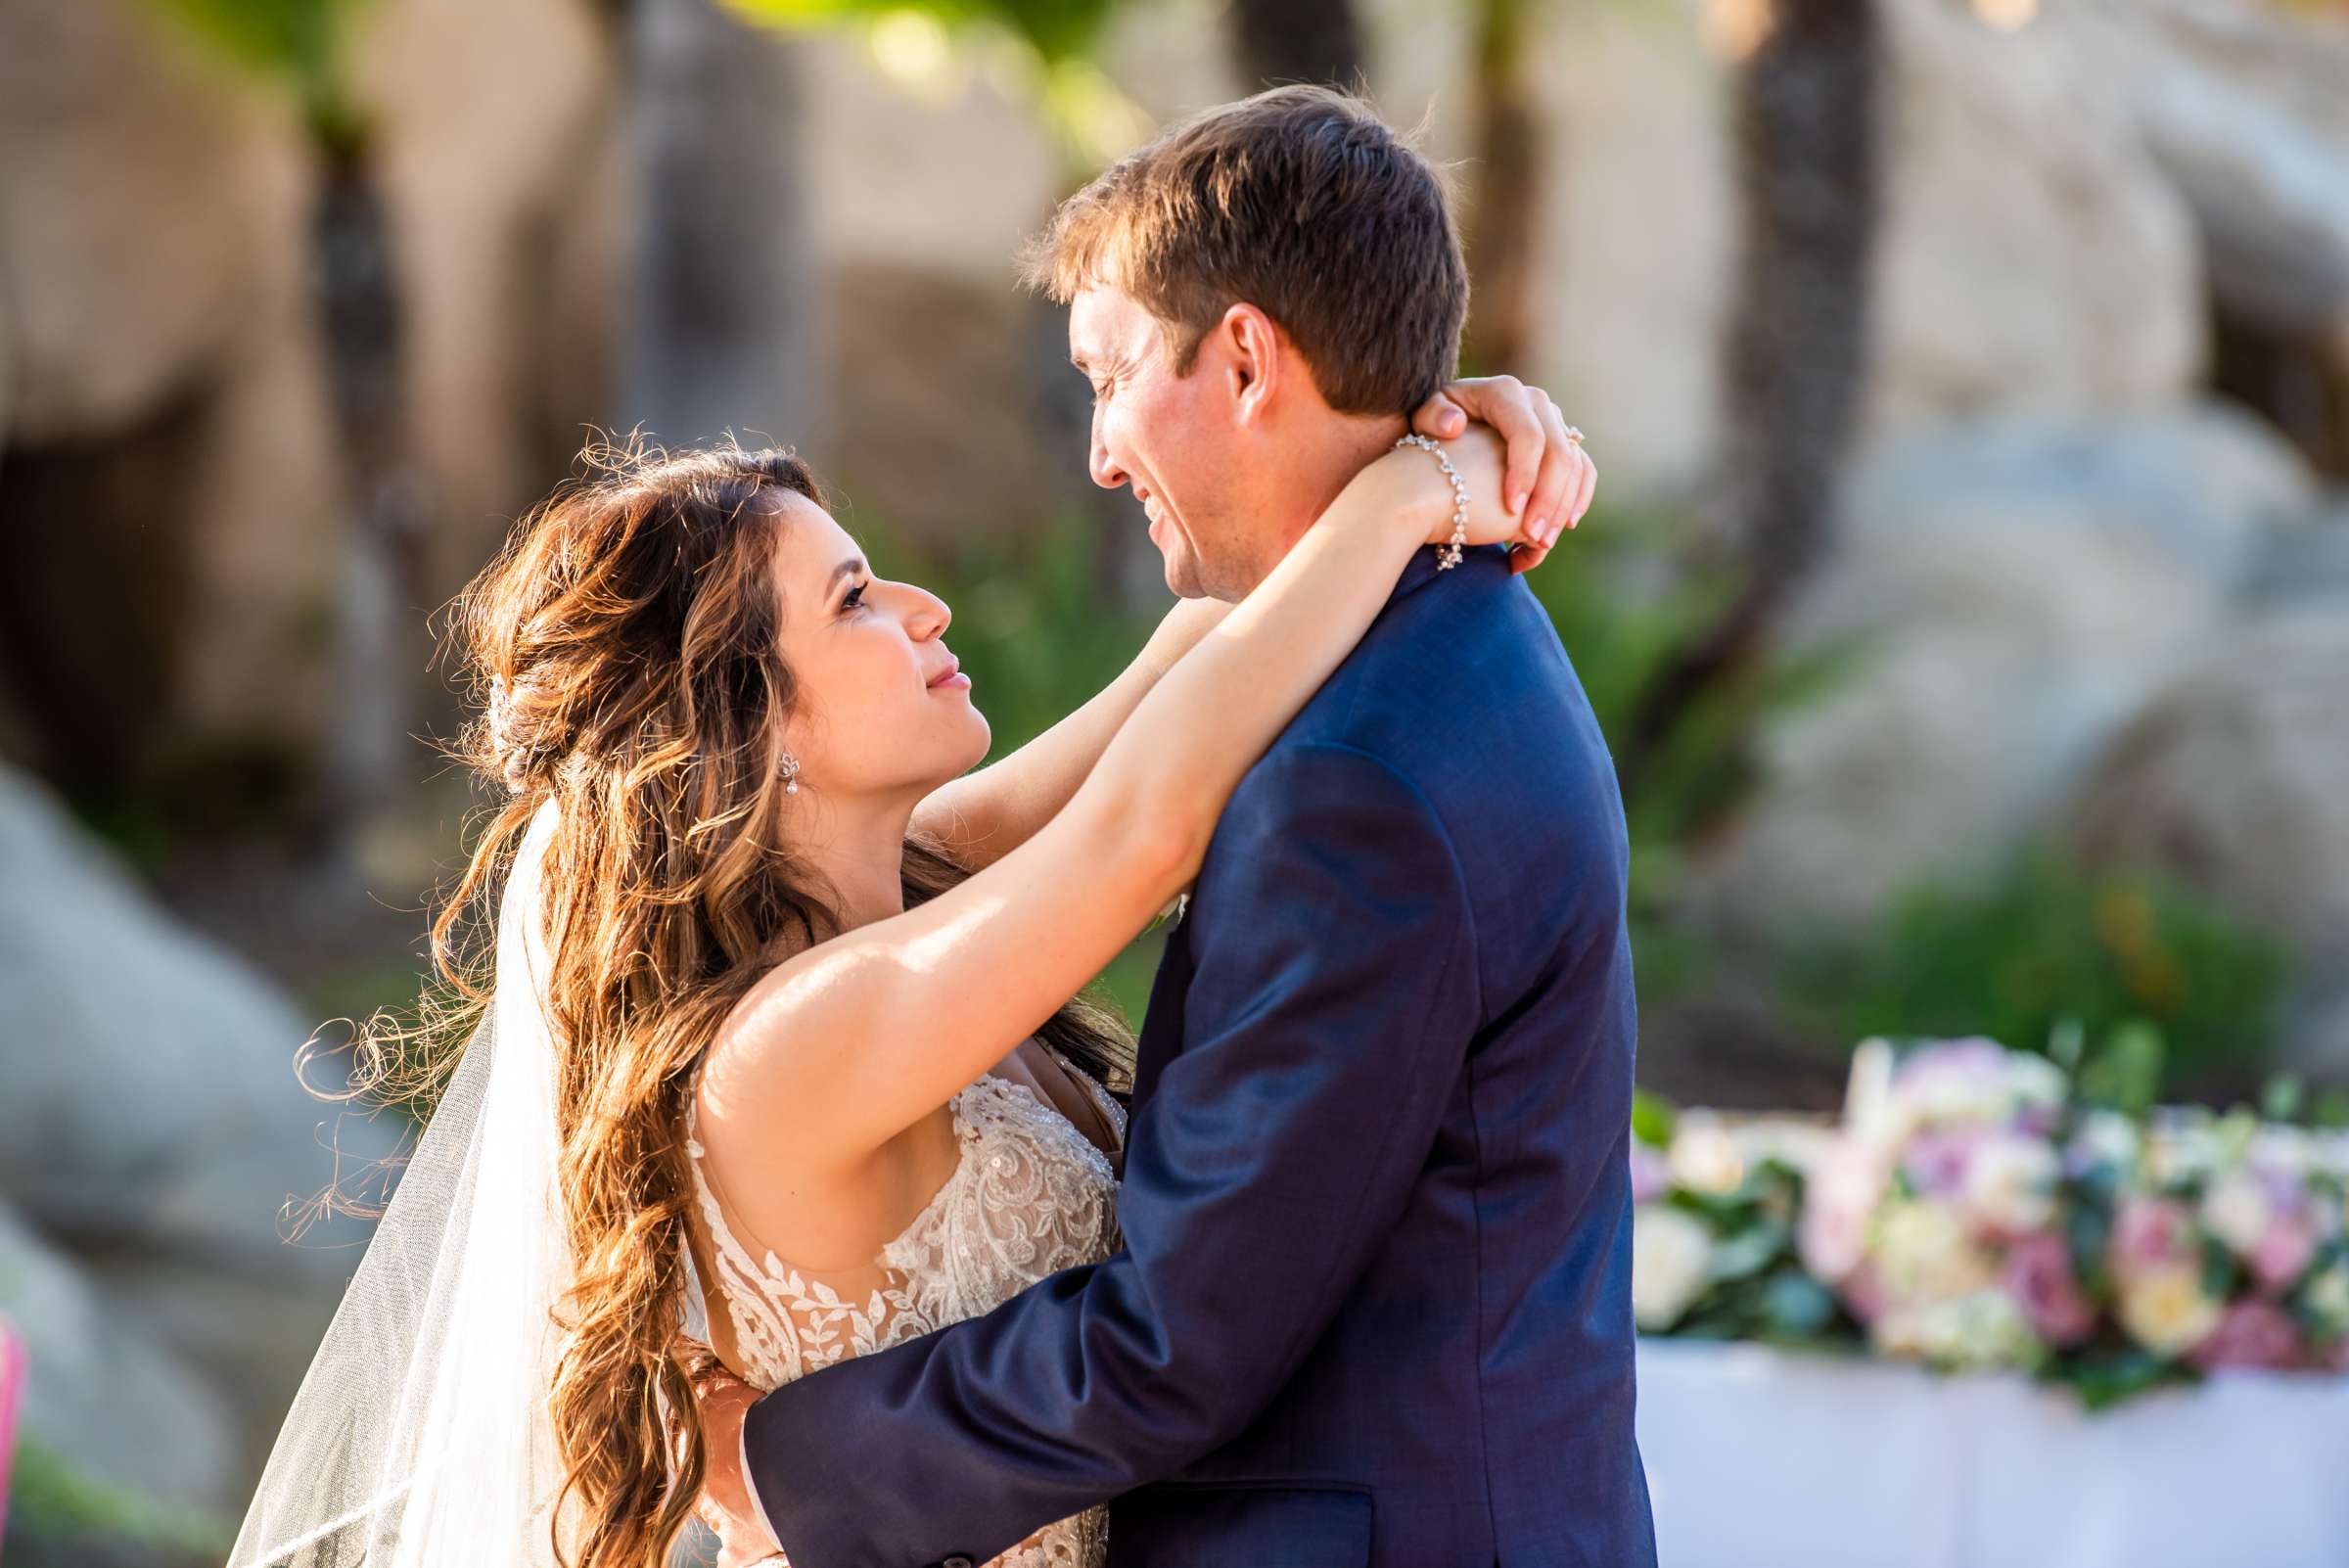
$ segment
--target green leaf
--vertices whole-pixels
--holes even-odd
[[[2100,1411],[2169,1384],[2197,1381],[2190,1368],[2157,1359],[2142,1351],[2133,1349],[2108,1351],[2054,1360],[2046,1368],[2046,1380],[2071,1387],[2087,1410]]]
[[[2275,1122],[2291,1122],[2296,1118],[2305,1097],[2305,1083],[2298,1075],[2284,1071],[2272,1076],[2263,1086],[2261,1097],[2261,1114],[2265,1119]]]
[[[1645,1089],[1635,1089],[1632,1119],[1633,1135],[1641,1142],[1658,1149],[1668,1148],[1672,1140],[1678,1118],[1677,1108],[1668,1100]]]
[[[1820,1335],[1832,1321],[1838,1309],[1836,1299],[1826,1287],[1797,1268],[1786,1268],[1771,1276],[1764,1290],[1763,1309],[1770,1330],[1775,1337],[1803,1339]]]
[[[2167,1050],[2162,1031],[2143,1019],[2129,1019],[2114,1030],[2096,1055],[2084,1066],[2077,1079],[2080,1089],[2086,1099],[2142,1117],[2158,1099]]]
[[[1751,1228],[1729,1236],[1716,1247],[1710,1270],[1715,1281],[1734,1281],[1759,1272],[1781,1255],[1788,1244],[1788,1233],[1781,1225],[1758,1224]]]

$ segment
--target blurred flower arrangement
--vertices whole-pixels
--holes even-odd
[[[2081,1071],[1982,1038],[1927,1042],[1899,1053],[1880,1039],[1860,1047],[1841,1125],[1782,1118],[1731,1119],[1642,1100],[1633,1153],[1635,1314],[1643,1333],[1853,1347],[1948,1370],[2017,1368],[2073,1388],[2092,1408],[2219,1368],[2349,1371],[2349,1135],[2236,1112],[2135,1105],[2115,1087],[2159,1075],[2142,1039],[2124,1037]]]

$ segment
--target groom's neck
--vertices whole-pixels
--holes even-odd
[[[1385,453],[1408,428],[1403,416],[1370,417],[1323,413],[1280,437],[1278,470],[1268,478],[1267,492],[1254,510],[1264,531],[1253,575],[1240,593],[1250,591],[1283,559],[1359,472]]]

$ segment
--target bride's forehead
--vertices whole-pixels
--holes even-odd
[[[844,529],[824,510],[805,496],[790,495],[777,507],[779,525],[774,530],[774,554],[778,571],[793,578],[808,574],[828,574],[839,560],[860,553]]]

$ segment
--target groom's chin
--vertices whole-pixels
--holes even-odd
[[[1164,578],[1171,591],[1180,598],[1191,599],[1207,597],[1207,591],[1200,581],[1195,563],[1187,557],[1180,557],[1169,554],[1164,556]]]

